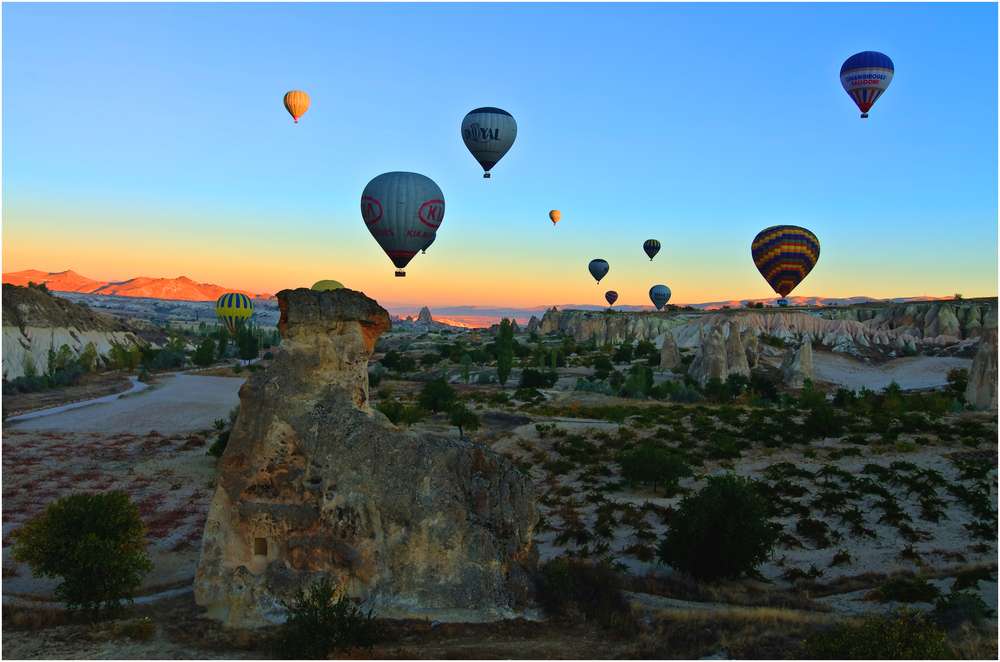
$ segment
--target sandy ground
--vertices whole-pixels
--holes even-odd
[[[971,368],[972,359],[915,356],[896,359],[879,366],[870,366],[855,359],[841,354],[824,352],[813,352],[813,367],[815,381],[833,384],[854,390],[858,390],[863,386],[871,390],[878,391],[886,387],[894,380],[905,390],[943,387],[947,385],[947,373],[954,368]],[[780,356],[777,365],[780,365]]]
[[[189,433],[211,428],[214,420],[223,417],[233,407],[239,404],[238,391],[246,379],[180,374],[168,374],[157,377],[157,382],[143,391],[73,409],[24,420],[11,421],[7,424],[11,430],[43,430],[84,433],[97,432],[112,434],[124,433],[145,434],[155,430],[164,433]]]

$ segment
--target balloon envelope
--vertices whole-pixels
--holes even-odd
[[[605,297],[609,305],[609,306],[613,306],[618,297],[617,292],[613,291],[606,292]]]
[[[228,293],[221,296],[217,301],[216,313],[222,323],[228,328],[230,332],[235,333],[236,329],[239,324],[253,315],[254,309],[252,301],[245,295],[237,293]]]
[[[649,297],[658,310],[662,310],[663,306],[666,305],[670,298],[671,292],[667,286],[663,285],[654,285],[649,292]]]
[[[866,117],[869,110],[878,98],[884,93],[892,79],[894,72],[894,65],[889,57],[881,53],[873,51],[865,51],[854,55],[847,59],[842,66],[840,74],[842,85],[862,112],[861,117]]]
[[[609,266],[608,262],[602,259],[595,259],[590,262],[588,268],[591,274],[597,281],[599,283],[602,278],[609,272]]]
[[[561,218],[561,212],[558,210],[551,210],[549,213],[549,217],[552,221],[554,226]]]
[[[433,244],[436,238],[436,232],[435,235],[431,237],[429,241],[421,248],[421,252],[425,254],[426,254],[426,250]]]
[[[370,232],[399,270],[403,269],[417,252],[433,238],[444,217],[445,203],[440,188],[426,176],[409,172],[389,172],[375,177],[364,189],[361,201],[361,210],[363,219]]]
[[[288,92],[284,97],[283,102],[286,109],[292,116],[296,124],[299,118],[308,110],[310,104],[310,100],[307,94],[301,91],[294,90]]]
[[[660,241],[654,239],[650,239],[645,241],[643,245],[643,249],[651,261],[659,251],[661,247]]]
[[[809,230],[797,226],[783,225],[768,228],[760,232],[752,242],[752,256],[755,264],[761,274],[776,293],[785,298],[810,272],[818,260],[820,253],[820,245],[816,236]]]
[[[515,141],[517,131],[516,122],[510,113],[501,109],[492,107],[482,107],[469,112],[462,121],[462,136],[466,146],[485,171],[484,177],[488,178],[491,169],[507,152]]]
[[[344,285],[338,281],[334,280],[322,280],[315,283],[311,288],[313,291],[322,291],[340,289],[344,289]]]

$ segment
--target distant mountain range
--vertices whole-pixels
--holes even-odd
[[[47,288],[54,291],[174,300],[199,301],[215,301],[225,293],[238,292],[254,299],[276,299],[273,294],[259,294],[241,290],[229,289],[213,284],[198,283],[184,276],[172,279],[160,278],[139,277],[120,282],[104,282],[91,279],[69,270],[63,272],[49,273],[36,270],[28,270],[2,274],[2,283],[26,286],[30,281],[39,284],[44,282]]]
[[[52,291],[190,301],[216,301],[223,293],[238,292],[257,300],[275,300],[274,294],[261,294],[226,288],[212,284],[198,283],[184,276],[172,279],[140,277],[120,282],[104,282],[91,279],[70,270],[50,274],[36,269],[2,274],[2,283],[26,286],[29,282],[44,283]],[[539,305],[525,308],[462,306],[445,306],[431,309],[434,319],[458,326],[480,327],[498,323],[504,316],[525,325],[533,315],[540,318],[550,306]],[[891,301],[895,303],[934,300],[938,297],[898,297],[890,299],[875,299],[865,296],[832,298],[790,296],[788,300],[791,306],[846,305],[876,301]],[[720,309],[726,306],[736,309],[758,301],[773,306],[776,296],[763,299],[749,299],[702,303],[677,303],[683,307],[688,305],[698,310]],[[404,318],[408,316],[416,317],[423,306],[387,302],[384,306],[389,312]],[[556,304],[557,309],[604,310],[607,306],[588,304]],[[654,310],[653,306],[648,304],[635,306],[618,305],[613,309],[624,312],[636,312]]]

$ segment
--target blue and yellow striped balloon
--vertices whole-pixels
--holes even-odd
[[[820,253],[820,245],[816,236],[810,231],[802,227],[783,225],[768,228],[760,232],[752,242],[752,255],[754,263],[762,275],[775,292],[785,298],[809,273],[817,263]]]
[[[643,245],[643,249],[644,251],[650,259],[652,261],[655,256],[659,251],[661,247],[660,241],[654,239],[650,239],[645,241]]]
[[[250,298],[245,295],[237,293],[228,293],[220,297],[217,302],[216,312],[218,317],[231,333],[235,333],[238,325],[252,316],[254,311],[253,303]]]

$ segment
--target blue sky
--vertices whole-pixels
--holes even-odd
[[[617,289],[622,305],[644,304],[651,284],[670,285],[677,303],[774,296],[750,260],[750,242],[760,229],[783,222],[807,227],[821,239],[822,258],[794,295],[838,296],[996,296],[998,267],[997,5],[993,3],[798,4],[640,3],[83,4],[5,3],[3,9],[3,271],[73,269],[96,279],[180,276],[263,293],[333,277],[378,299],[424,305],[601,303],[605,289]],[[359,212],[360,193],[369,179],[390,170],[410,170],[430,176],[443,190],[448,208],[434,247],[409,265],[407,279],[393,279],[393,267],[364,227]],[[501,106],[518,121],[518,139],[487,181],[463,144],[458,129],[466,112],[483,105]],[[840,64],[863,49],[888,53],[897,68],[892,83],[865,121],[839,83]],[[280,103],[290,88],[308,92],[312,106],[296,126]],[[609,260],[612,272],[598,287],[585,268],[596,256]],[[651,237],[665,246],[652,264],[644,257],[640,244]],[[556,228],[546,218],[553,207],[564,213]]]

